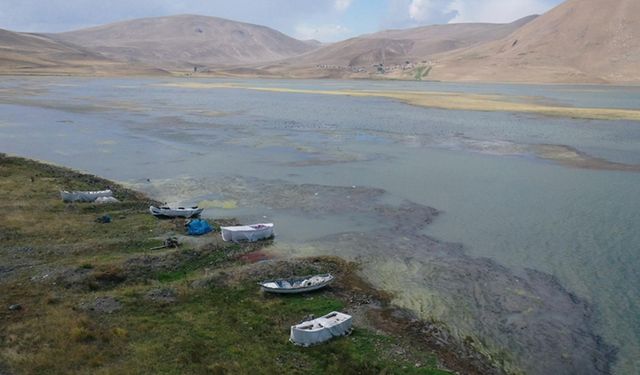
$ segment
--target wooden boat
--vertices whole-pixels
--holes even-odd
[[[181,207],[173,208],[166,206],[158,207],[150,206],[149,210],[152,215],[159,217],[171,217],[173,218],[178,217],[189,218],[200,215],[204,209],[194,206],[189,208]]]
[[[267,292],[285,294],[290,294],[307,292],[317,290],[328,285],[334,281],[335,277],[330,274],[322,274],[318,275],[270,280],[268,280],[258,283],[263,291]]]
[[[64,191],[64,190],[60,192],[61,197],[64,202],[94,202],[96,199],[104,197],[112,197],[114,193],[110,190],[94,191]]]
[[[292,326],[290,333],[290,341],[296,345],[307,347],[325,342],[333,338],[350,334],[352,330],[352,316],[342,313],[334,311],[324,316]]]
[[[256,224],[243,226],[236,226],[220,227],[223,240],[228,241],[239,242],[243,241],[254,242],[274,236],[274,223],[264,223],[260,224]]]

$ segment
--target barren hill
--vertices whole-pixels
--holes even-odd
[[[489,41],[493,41],[506,36],[523,25],[536,18],[536,16],[529,16],[508,24],[470,23],[465,24],[433,25],[401,30],[388,30],[366,35],[327,45],[307,53],[287,59],[271,65],[261,67],[262,71],[271,74],[298,77],[330,77],[334,78],[353,77],[367,77],[380,73],[379,69],[386,69],[385,75],[395,78],[406,78],[415,76],[414,68],[427,62],[436,54],[476,45]]]
[[[440,55],[431,73],[434,78],[446,80],[533,82],[640,82],[640,0],[569,0],[500,40],[462,50]]]
[[[437,53],[448,51],[500,38],[509,34],[522,25],[535,18],[535,16],[531,16],[510,24],[488,24],[484,23],[437,25],[401,30],[388,30],[351,39],[322,48],[300,57],[300,61],[315,63],[344,65],[387,64],[400,63],[408,59],[425,59]]]
[[[147,67],[142,65],[133,65],[115,61],[77,46],[53,40],[43,35],[20,33],[0,29],[0,74],[38,74],[91,75],[164,74],[161,70]]]
[[[80,45],[91,50],[116,59],[131,61],[140,61],[164,68],[188,69],[197,66],[205,67],[263,62],[281,59],[304,53],[315,48],[312,44],[295,39],[267,27],[244,23],[213,17],[190,15],[179,15],[175,16],[140,19],[120,22],[92,28],[57,34],[49,34],[52,38]]]
[[[530,16],[509,24],[461,24],[435,25],[403,30],[388,30],[327,45],[314,41],[300,41],[266,27],[211,17],[188,15],[139,19],[64,33],[42,35],[10,32],[0,29],[0,74],[141,74],[156,73],[163,69],[208,71],[214,74],[248,76],[263,75],[287,77],[378,78],[429,79],[460,81],[636,83],[640,82],[640,0],[568,0],[540,17]],[[160,68],[154,71],[149,66]]]

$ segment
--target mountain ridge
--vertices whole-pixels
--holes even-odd
[[[18,33],[6,30],[0,33],[0,74],[82,74],[95,75],[164,74],[168,71],[180,75],[304,78],[356,78],[531,83],[640,83],[640,0],[613,0],[602,6],[601,0],[568,0],[542,15],[526,17],[508,24],[469,23],[421,26],[416,28],[388,30],[367,34],[330,44],[324,44],[311,40],[298,40],[268,27],[214,17],[187,14],[129,20],[56,34],[40,34]]]
[[[509,34],[518,28],[536,18],[538,16],[528,16],[508,24],[472,23],[423,26],[409,29],[385,30],[348,39],[344,41],[331,44],[281,62],[276,66],[266,69],[274,73],[289,69],[294,74],[300,74],[312,77],[328,74],[348,76],[357,73],[372,74],[379,70],[373,65],[413,65],[429,60],[432,55],[497,39]]]
[[[298,55],[314,48],[312,44],[292,38],[276,30],[264,26],[229,20],[223,18],[186,14],[172,16],[135,19],[67,32],[46,35],[54,39],[80,45],[108,57],[125,61],[137,61],[171,69],[190,69],[194,67],[222,66],[271,61]]]

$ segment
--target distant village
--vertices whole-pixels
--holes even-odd
[[[412,71],[418,68],[424,68],[428,69],[434,65],[432,61],[423,60],[422,62],[416,63],[410,61],[406,61],[403,63],[390,65],[386,65],[383,63],[373,64],[369,66],[355,66],[349,65],[345,66],[325,64],[317,64],[315,69],[322,70],[334,70],[345,71],[353,73],[387,74],[399,71]]]

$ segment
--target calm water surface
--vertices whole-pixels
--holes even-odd
[[[375,284],[397,293],[397,302],[425,315],[475,330],[473,308],[468,315],[451,314],[459,302],[447,304],[448,296],[433,292],[423,277],[429,266],[419,242],[422,234],[443,242],[461,243],[464,253],[475,258],[488,258],[517,275],[531,268],[554,276],[563,287],[594,306],[595,332],[619,349],[615,372],[625,374],[640,373],[640,191],[640,173],[577,169],[538,159],[530,147],[541,144],[569,146],[594,157],[627,164],[640,164],[640,122],[562,119],[520,114],[438,110],[415,107],[385,99],[260,92],[237,89],[198,90],[158,86],[171,79],[4,78],[0,84],[0,151],[51,161],[122,181],[171,203],[199,203],[205,201],[212,207],[228,207],[208,209],[207,216],[233,215],[245,220],[273,220],[279,225],[276,250],[284,254],[336,253],[365,263],[364,272]],[[538,86],[336,81],[268,81],[232,81],[254,86],[317,89],[362,89],[448,91],[526,96],[545,103],[591,107],[640,108],[640,88],[589,86]],[[336,247],[335,238],[344,233],[377,234],[395,224],[411,226],[412,215],[380,216],[381,207],[404,207],[408,201],[415,207],[431,206],[443,212],[431,224],[400,235],[416,244],[401,254],[393,250],[398,239],[387,235],[389,253],[385,256],[362,240],[363,246]]]

